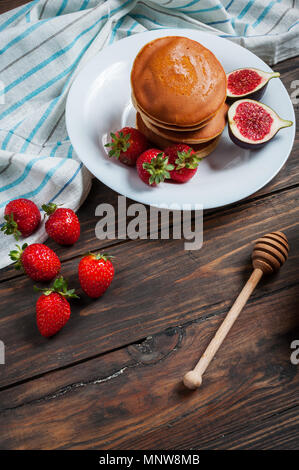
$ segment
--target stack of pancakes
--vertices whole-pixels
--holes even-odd
[[[185,143],[191,146],[201,158],[206,156],[213,151],[217,145],[226,123],[227,106],[225,102],[226,98],[226,75],[221,65],[212,52],[207,49],[197,42],[184,37],[171,36],[157,39],[145,45],[138,54],[134,62],[131,74],[132,100],[137,112],[137,128],[153,143],[162,149],[177,143]]]

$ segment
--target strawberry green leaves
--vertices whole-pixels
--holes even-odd
[[[116,134],[111,132],[110,134],[112,141],[109,143],[105,144],[105,147],[111,147],[111,148],[109,152],[109,157],[114,157],[118,159],[120,156],[120,154],[125,152],[129,149],[130,145],[130,140],[131,134],[129,133],[125,134],[121,131]]]
[[[15,222],[13,213],[12,213],[5,215],[4,218],[6,222],[1,229],[6,235],[14,235],[15,238],[18,242],[20,235],[21,237],[21,233],[18,229],[18,225],[16,221]]]
[[[10,251],[9,256],[13,262],[14,261],[15,261],[14,266],[15,269],[20,270],[22,269],[22,265],[21,258],[23,251],[27,248],[28,244],[26,243],[22,245],[22,247],[18,245],[16,245],[17,249],[15,250]]]
[[[152,158],[150,162],[143,162],[143,168],[148,172],[150,176],[148,181],[150,185],[154,184],[158,184],[166,179],[171,179],[169,171],[173,171],[174,167],[173,165],[168,163],[168,159],[165,154],[161,152],[157,156]]]
[[[50,203],[48,204],[44,204],[43,203],[42,208],[46,213],[48,215],[49,215],[53,214],[56,210],[58,206],[56,206],[58,205],[54,203]]]
[[[179,170],[183,168],[190,169],[195,169],[198,167],[198,163],[203,159],[196,155],[191,148],[187,151],[177,152],[177,158],[175,161],[176,166],[176,170]]]
[[[64,276],[61,276],[55,280],[51,288],[40,288],[36,286],[34,286],[34,290],[37,292],[43,292],[43,294],[47,296],[54,292],[55,292],[61,295],[66,298],[79,298],[79,296],[75,293],[75,289],[72,289],[68,290],[67,285],[67,281],[62,277]]]

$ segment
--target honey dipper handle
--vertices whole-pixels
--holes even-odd
[[[202,376],[224,340],[246,303],[248,299],[263,275],[263,271],[257,267],[253,272],[234,303],[218,330],[203,354],[201,358],[193,370],[189,372],[185,375],[183,380],[186,387],[192,389],[198,388],[201,384],[202,380]]]

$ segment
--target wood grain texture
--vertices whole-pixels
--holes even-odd
[[[32,0],[0,0],[0,14],[4,13],[9,10],[19,7],[27,3]]]
[[[115,209],[116,216],[118,219],[118,194],[97,180],[93,180],[92,189],[87,199],[78,212],[82,228],[80,239],[74,246],[66,248],[60,247],[49,239],[46,243],[53,249],[54,249],[62,261],[70,259],[83,253],[87,250],[94,250],[112,245],[119,242],[116,240],[108,240],[100,241],[95,238],[95,226],[99,219],[95,214],[96,207],[102,203],[112,204]],[[246,199],[232,205],[235,208],[248,204],[252,200],[254,202],[270,194],[278,193],[288,188],[298,187],[299,183],[299,134],[297,130],[294,146],[287,162],[277,176],[266,186]],[[291,85],[292,81],[297,79],[299,64],[299,57],[288,60],[276,65],[274,69],[281,72],[281,78],[289,93],[292,93]],[[15,271],[12,266],[0,270],[0,283],[5,280],[20,276],[21,274]],[[209,217],[210,213],[214,214],[223,213],[223,207],[206,212],[204,216]],[[295,109],[296,119],[299,120],[299,105],[295,105]],[[132,202],[128,198],[127,206]]]
[[[298,334],[298,319],[297,286],[283,288],[276,293],[259,298],[252,298],[206,373],[202,387],[196,392],[187,391],[181,382],[184,371],[195,363],[198,356],[203,351],[222,319],[222,315],[198,320],[168,329],[141,342],[78,365],[47,374],[43,377],[9,389],[0,393],[0,403],[1,447],[27,449],[34,446],[38,448],[141,449],[188,449],[221,448],[228,444],[232,447],[247,447],[246,434],[253,448],[266,448],[272,446],[271,433],[276,432],[275,445],[289,448],[284,436],[292,434],[290,448],[299,443],[294,430],[298,420],[299,379],[298,368],[290,363],[290,343]],[[279,416],[283,425],[280,436],[273,426]],[[284,421],[283,414],[287,410],[293,410],[291,417]]]
[[[298,191],[294,189],[277,196],[273,195],[238,209],[231,209],[207,220],[204,226],[204,247],[198,251],[185,251],[181,240],[148,241],[144,240],[132,241],[111,247],[109,251],[115,258],[116,277],[107,293],[97,301],[91,300],[81,293],[81,300],[72,302],[72,318],[62,332],[49,341],[40,336],[35,327],[35,309],[36,295],[32,290],[32,281],[23,276],[1,284],[1,307],[0,320],[2,340],[7,344],[7,366],[0,369],[0,386],[4,386],[45,372],[125,345],[160,331],[168,326],[174,326],[207,315],[214,315],[227,311],[248,278],[252,269],[250,257],[255,239],[277,227],[287,234],[291,248],[289,259],[283,268],[269,280],[264,280],[255,295],[262,296],[298,282],[298,268],[299,246],[296,242],[298,231]],[[77,269],[79,259],[75,258],[63,263],[62,273],[69,281],[69,285],[78,288]],[[285,212],[286,206],[288,211],[287,218]]]
[[[117,210],[117,194],[98,181],[94,181],[90,195],[78,213],[82,228],[80,240],[75,246],[65,249],[48,240],[48,245],[55,250],[62,260],[62,272],[74,287],[79,288],[76,272],[81,253],[106,247],[115,256],[116,276],[111,287],[101,299],[93,302],[81,293],[81,300],[72,302],[72,318],[62,332],[50,340],[46,340],[38,334],[35,323],[35,302],[37,297],[32,290],[32,282],[9,267],[0,271],[0,338],[6,344],[6,365],[0,367],[0,449],[243,449],[299,449],[299,402],[298,367],[290,363],[290,343],[299,337],[298,261],[299,256],[298,225],[299,140],[297,131],[294,148],[286,165],[270,183],[255,194],[231,206],[206,212],[204,222],[204,247],[199,251],[185,252],[180,241],[155,241],[97,240],[95,236],[96,208],[101,202],[111,203]],[[193,367],[211,339],[251,271],[250,255],[255,240],[272,230],[284,230],[290,242],[290,257],[279,273],[261,282],[205,374],[202,387],[195,393],[185,389],[181,382],[184,373]],[[292,93],[291,82],[298,79],[299,57],[275,65],[288,92]],[[23,0],[0,0],[0,13],[27,2]],[[298,103],[294,108],[298,120]]]
[[[214,336],[205,350],[195,367],[184,375],[183,382],[185,386],[191,390],[194,390],[202,385],[203,375],[210,364],[238,318],[258,283],[263,275],[263,271],[260,269],[254,269],[245,285],[217,330]]]

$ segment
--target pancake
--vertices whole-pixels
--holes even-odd
[[[227,112],[229,107],[225,102],[221,108],[215,116],[203,127],[195,131],[187,132],[179,132],[168,130],[155,126],[150,122],[143,116],[141,116],[143,121],[147,127],[157,135],[174,142],[190,144],[197,144],[209,141],[213,139],[222,133],[226,124],[227,118]]]
[[[140,115],[138,112],[136,118],[136,123],[137,129],[144,134],[149,141],[162,150],[166,148],[175,144],[177,142],[174,142],[157,135],[148,128],[146,126],[142,120]],[[221,137],[219,136],[214,139],[207,142],[195,145],[192,145],[192,148],[201,159],[209,155],[217,146]]]
[[[185,132],[194,131],[199,129],[206,125],[217,113],[216,113],[207,119],[198,124],[194,126],[182,127],[177,126],[164,123],[155,119],[154,119],[145,112],[140,107],[137,103],[132,93],[131,97],[133,105],[137,111],[141,114],[142,118],[148,122],[150,122],[155,126],[161,127],[161,128],[178,132]]]
[[[152,118],[163,123],[183,127],[193,127],[215,114],[226,99],[226,75],[220,63],[212,52],[197,42],[184,37],[174,36],[155,39],[144,46],[136,57],[132,68],[131,77],[132,92],[139,107]]]

